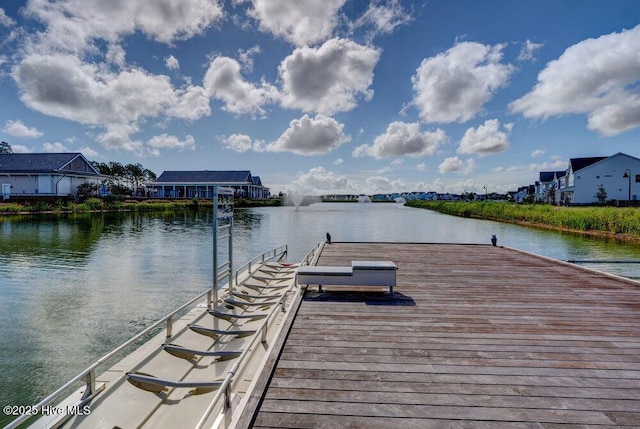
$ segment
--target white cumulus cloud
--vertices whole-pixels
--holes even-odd
[[[170,70],[178,70],[180,69],[180,65],[178,60],[175,56],[171,55],[169,55],[169,56],[165,58],[165,66]]]
[[[469,159],[466,163],[462,160],[456,156],[457,157],[448,157],[440,164],[438,169],[441,174],[452,173],[456,173],[469,174],[476,170],[476,163],[474,159]]]
[[[357,193],[360,188],[358,184],[344,176],[326,170],[322,167],[315,167],[304,173],[300,173],[296,179],[292,183],[293,188],[297,191],[306,194],[312,194],[316,195],[338,193]]]
[[[175,136],[164,133],[153,137],[147,141],[148,146],[155,148],[166,148],[179,149],[181,150],[186,148],[189,149],[195,149],[195,140],[193,136],[187,135],[184,140],[181,140]]]
[[[264,151],[264,143],[259,140],[253,141],[251,137],[247,135],[243,134],[233,134],[229,136],[221,138],[222,143],[225,148],[241,153],[246,152],[250,150],[259,151]]]
[[[484,121],[484,124],[476,128],[471,127],[467,129],[461,141],[457,152],[461,154],[474,154],[482,157],[488,155],[501,153],[507,150],[510,144],[508,133],[512,130],[513,123],[504,124],[503,127],[507,132],[500,130],[500,123],[498,119]]]
[[[151,74],[142,69],[133,68],[112,72],[96,64],[85,63],[75,56],[59,54],[43,55],[35,54],[29,56],[13,69],[13,76],[21,92],[21,99],[28,107],[45,114],[70,120],[92,126],[104,127],[107,131],[98,140],[108,147],[135,151],[141,154],[141,142],[132,142],[130,135],[139,131],[139,122],[155,117],[171,117],[195,120],[210,113],[207,95],[201,87],[192,86],[175,90],[167,76]],[[56,79],[49,78],[56,75]]]
[[[185,40],[203,32],[213,23],[223,18],[222,8],[216,0],[114,0],[106,2],[102,0],[63,0],[54,2],[47,0],[30,0],[25,7],[24,14],[38,20],[46,26],[46,30],[38,34],[37,38],[29,43],[29,50],[39,52],[72,52],[81,53],[96,50],[95,42],[100,39],[110,43],[116,43],[124,36],[138,31],[159,42],[170,44],[177,40]]]
[[[474,42],[464,42],[456,45],[445,52],[423,60],[412,79],[413,87],[415,94],[412,103],[419,111],[420,118],[429,123],[465,122],[473,118],[493,96],[496,91],[506,85],[515,68],[511,65],[502,63],[504,45],[489,46]]]
[[[25,105],[41,113],[92,126],[91,135],[106,148],[127,150],[142,154],[158,154],[157,147],[189,147],[189,140],[160,144],[159,140],[141,140],[134,137],[143,122],[153,118],[162,126],[168,119],[177,118],[193,121],[210,114],[209,97],[204,88],[189,84],[182,87],[174,87],[168,76],[150,73],[139,66],[127,66],[124,38],[138,32],[153,41],[170,45],[179,40],[185,40],[202,33],[214,23],[223,18],[223,12],[218,0],[115,0],[108,2],[100,0],[30,0],[21,11],[25,17],[39,21],[43,30],[24,36],[20,48],[20,57],[12,70],[12,76],[20,92],[20,97]],[[174,56],[167,56],[164,63],[169,69],[177,70],[180,64]]]
[[[6,133],[15,137],[28,138],[35,138],[40,137],[44,134],[36,128],[26,126],[22,121],[18,120],[7,120],[4,127],[2,131]]]
[[[392,0],[384,2],[380,0],[372,0],[364,14],[351,25],[352,29],[356,29],[362,27],[371,27],[370,39],[379,34],[387,34],[392,33],[395,28],[411,21],[411,16],[403,7],[399,0]]]
[[[632,29],[582,41],[566,49],[559,58],[548,63],[538,75],[538,81],[533,90],[509,105],[512,111],[521,113],[528,118],[546,118],[568,114],[585,114],[588,119],[588,128],[606,136],[612,136],[640,126],[640,56],[638,52],[640,48],[640,24]]]
[[[50,143],[48,142],[43,144],[42,149],[43,147],[43,152],[52,153],[62,153],[71,152],[71,150],[65,146],[65,145],[60,142],[58,142]]]
[[[303,155],[316,155],[328,153],[352,139],[349,135],[345,135],[343,131],[344,125],[332,118],[324,115],[318,115],[312,118],[305,114],[302,118],[291,121],[287,130],[282,134],[278,140],[266,146],[266,151],[281,152],[285,151]]]
[[[448,137],[444,131],[440,129],[431,132],[421,131],[419,123],[396,122],[391,123],[387,128],[386,132],[376,137],[373,144],[369,145],[362,145],[355,149],[352,155],[355,157],[360,157],[365,155],[380,159],[398,156],[410,156],[415,157],[429,155],[433,155],[440,146],[448,141]]]
[[[265,112],[263,106],[277,98],[277,89],[264,81],[259,87],[247,81],[242,77],[240,64],[237,60],[227,57],[216,57],[211,63],[204,77],[204,87],[210,97],[223,101],[223,110],[233,113],[240,114],[253,114],[261,117]]]
[[[366,193],[370,194],[379,193],[400,192],[407,191],[407,187],[405,183],[402,179],[396,179],[394,180],[384,176],[374,176],[365,179],[365,189]]]
[[[295,49],[293,53],[283,60],[279,67],[279,72],[282,83],[281,102],[284,107],[306,111],[327,114],[350,110],[357,106],[358,99],[362,98],[368,101],[374,94],[370,88],[373,81],[373,70],[379,59],[381,52],[375,48],[358,44],[346,39],[330,39],[318,48],[304,47]]]
[[[331,37],[334,29],[338,22],[338,12],[347,0],[252,0],[252,7],[248,14],[258,21],[260,30],[282,38],[298,46],[308,45],[323,41]]]

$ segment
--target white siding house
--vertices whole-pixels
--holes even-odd
[[[549,172],[539,172],[539,180],[536,184],[536,201],[554,204],[558,204],[560,201],[560,194],[559,189],[564,180],[565,175],[566,177],[566,171],[553,171]]]
[[[585,158],[571,158],[565,180],[560,183],[560,197],[563,202],[569,204],[590,204],[598,202],[596,195],[600,186],[604,188],[607,194],[607,200],[632,201],[640,199],[640,159],[623,153],[618,153],[609,157]]]
[[[39,153],[17,154],[11,154],[0,154],[0,171],[1,199],[6,200],[17,197],[77,197],[77,187],[85,183],[98,184],[102,178],[100,174],[81,153]]]

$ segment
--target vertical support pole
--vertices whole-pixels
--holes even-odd
[[[228,276],[228,287],[230,292],[232,292],[234,284],[233,283],[233,216],[227,219],[229,223],[228,240],[228,271],[229,269]]]
[[[96,390],[96,376],[95,369],[94,369],[92,370],[86,374],[85,379],[86,385],[86,389],[82,396],[82,399],[92,397]]]
[[[216,309],[218,305],[218,251],[217,247],[218,241],[217,237],[218,229],[218,186],[214,184],[213,191],[213,221],[212,225],[213,229],[213,256],[212,254],[213,262],[213,284],[212,288],[213,296],[213,309]]]
[[[169,338],[172,336],[173,324],[173,316],[169,316],[167,320],[166,337]]]

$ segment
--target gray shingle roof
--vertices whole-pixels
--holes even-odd
[[[70,170],[64,168],[78,157],[82,157],[81,153],[28,153],[26,154],[0,154],[0,173],[56,173]],[[80,172],[85,175],[98,175],[92,171],[90,172]]]
[[[154,183],[239,183],[251,183],[253,182],[250,171],[246,170],[240,171],[211,171],[205,170],[203,171],[164,171],[157,179]]]

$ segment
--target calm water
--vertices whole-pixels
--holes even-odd
[[[0,325],[3,335],[0,353],[0,405],[26,405],[33,404],[103,355],[152,322],[211,286],[212,260],[211,220],[209,214],[94,216],[71,220],[49,220],[25,219],[0,221]],[[289,207],[236,210],[234,258],[238,266],[263,251],[285,244],[289,244],[290,260],[300,260],[314,244],[324,239],[326,232],[330,232],[334,241],[378,241],[488,243],[492,234],[496,234],[500,244],[526,250],[559,259],[640,260],[640,246],[536,230],[493,222],[458,218],[392,204],[335,204],[324,203],[296,209]],[[595,268],[640,279],[640,264],[592,264]],[[0,426],[10,420],[0,414]]]

